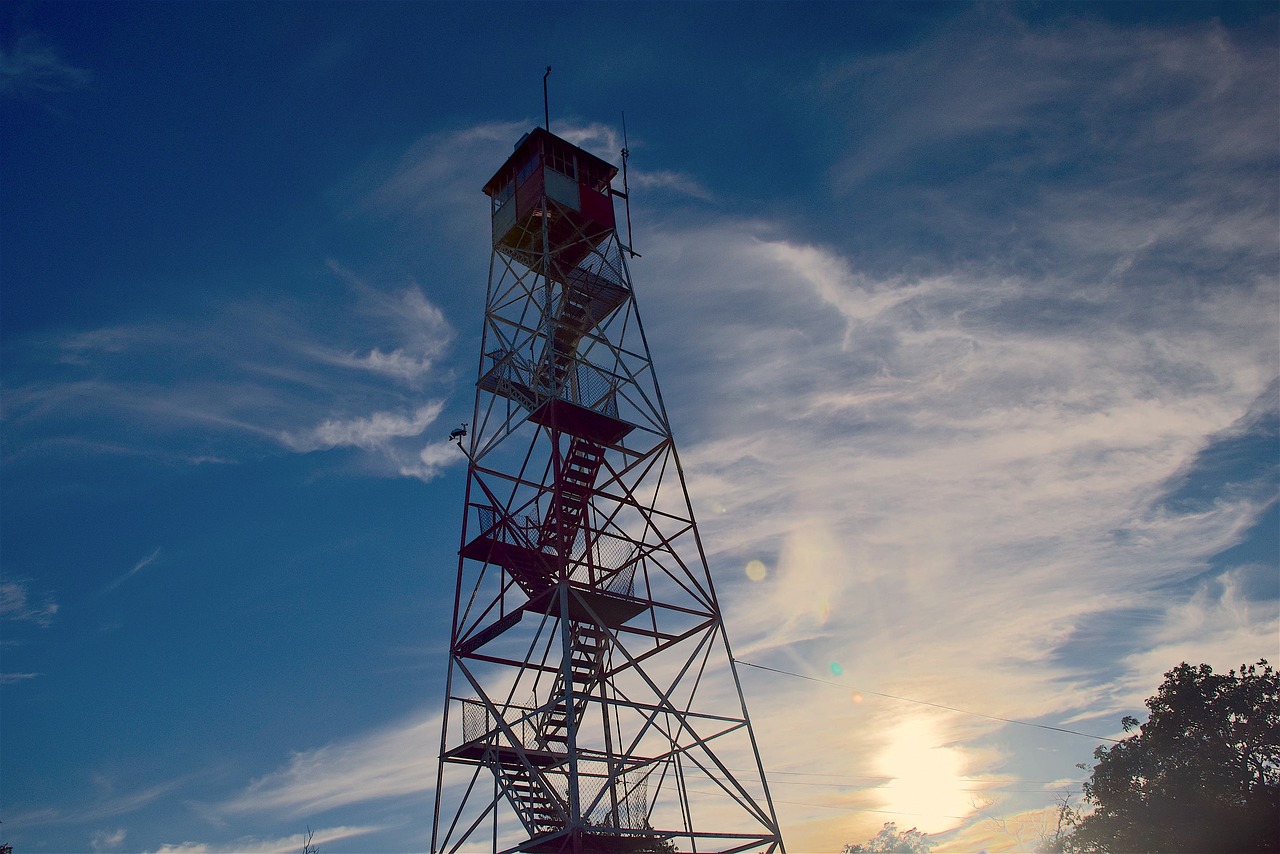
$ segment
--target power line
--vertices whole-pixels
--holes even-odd
[[[870,790],[878,791],[899,790],[905,787],[890,785],[867,785],[852,783],[795,781],[773,779],[770,784],[774,787],[779,786],[797,786],[827,788]],[[956,788],[947,790],[958,792],[980,793],[989,792],[1005,794],[1023,793],[1028,794],[1044,794],[1046,789],[1007,789],[997,784],[986,788]],[[775,772],[766,772],[771,777]],[[1078,791],[1072,788],[1072,792]],[[904,788],[913,788],[909,786]]]
[[[1072,784],[1077,785],[1083,782],[1078,780],[1035,780],[1015,778],[968,777],[956,777],[952,779],[964,782],[988,783],[1001,785],[1024,784]],[[771,777],[776,775],[826,777],[832,777],[844,779],[855,779],[893,781],[900,778],[890,775],[847,774],[812,772],[770,770],[767,774]],[[729,769],[736,772],[751,773],[753,769]]]
[[[964,820],[970,817],[945,814],[910,812],[896,810],[876,809],[857,807],[857,812],[864,813],[875,813],[891,815],[899,815],[934,818],[938,817]],[[774,803],[830,809],[847,810],[851,808],[847,805],[819,804],[774,799]]]
[[[847,789],[849,788],[882,790],[894,790],[902,788],[891,784],[901,778],[884,775],[861,775],[827,774],[812,772],[794,772],[770,770],[765,773],[773,786],[782,785]],[[989,785],[977,788],[957,788],[952,791],[1041,794],[1049,790],[1044,788],[1026,789],[1011,789],[1005,787],[1015,785],[1032,785],[1040,783],[1046,786],[1056,785],[1056,790],[1060,791],[1065,788],[1076,791],[1073,787],[1083,786],[1083,780],[1032,780],[1001,778],[988,779],[983,778],[956,777],[952,779],[958,783],[984,783]],[[796,776],[836,778],[836,780],[800,781],[777,779],[781,776]],[[749,773],[751,769],[727,769],[731,771]],[[708,774],[708,779],[721,780],[716,775]],[[854,782],[861,780],[871,782]]]
[[[920,700],[873,691],[857,689],[860,693],[937,708],[958,713],[1006,723],[1038,728],[1107,742],[1120,743],[1118,739],[1103,737],[1063,728],[985,714]],[[834,686],[848,690],[851,686],[831,681],[782,670],[735,659],[736,663],[749,667],[778,674]]]

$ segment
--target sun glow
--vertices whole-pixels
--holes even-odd
[[[936,726],[927,719],[907,720],[894,729],[891,742],[880,758],[880,772],[893,779],[883,790],[887,810],[902,813],[900,824],[917,827],[925,833],[937,833],[956,827],[973,810],[971,784],[963,779],[964,756],[961,749],[945,746]]]

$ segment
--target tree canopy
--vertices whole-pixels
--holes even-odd
[[[1126,732],[1136,731],[1112,747],[1097,747],[1090,779],[1084,785],[1085,804],[1093,810],[1075,819],[1075,827],[1065,839],[1065,850],[1076,852],[1247,852],[1280,851],[1280,675],[1264,660],[1224,674],[1214,673],[1209,665],[1192,666],[1184,662],[1167,673],[1157,693],[1145,702],[1151,714],[1145,725],[1126,715],[1122,722]]]
[[[886,822],[879,833],[865,844],[847,845],[842,849],[842,854],[929,854],[934,844],[929,840],[927,835],[914,828],[904,831],[899,831],[895,822]]]

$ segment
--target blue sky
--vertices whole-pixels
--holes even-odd
[[[637,296],[737,656],[823,683],[742,668],[742,680],[790,851],[834,851],[891,821],[936,833],[945,851],[1030,849],[1059,791],[1076,790],[1096,740],[991,720],[1004,717],[1110,737],[1180,660],[1227,668],[1280,653],[1280,529],[1276,503],[1280,441],[1280,132],[1276,4],[624,4],[7,4],[0,13],[0,664],[0,831],[20,851],[298,851],[308,825],[324,852],[426,849],[465,470],[446,433],[470,414],[489,252],[485,181],[542,113],[541,72],[550,63],[552,130],[615,162],[627,113]],[[881,694],[972,710],[963,715]]]

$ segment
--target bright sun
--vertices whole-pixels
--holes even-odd
[[[893,778],[882,791],[887,801],[886,810],[903,813],[897,821],[900,826],[915,826],[925,833],[938,833],[957,826],[962,818],[973,811],[972,793],[964,790],[971,787],[962,779],[963,755],[959,748],[941,746],[942,740],[934,723],[924,719],[915,719],[904,722],[894,729],[891,742],[880,758],[880,774]]]

